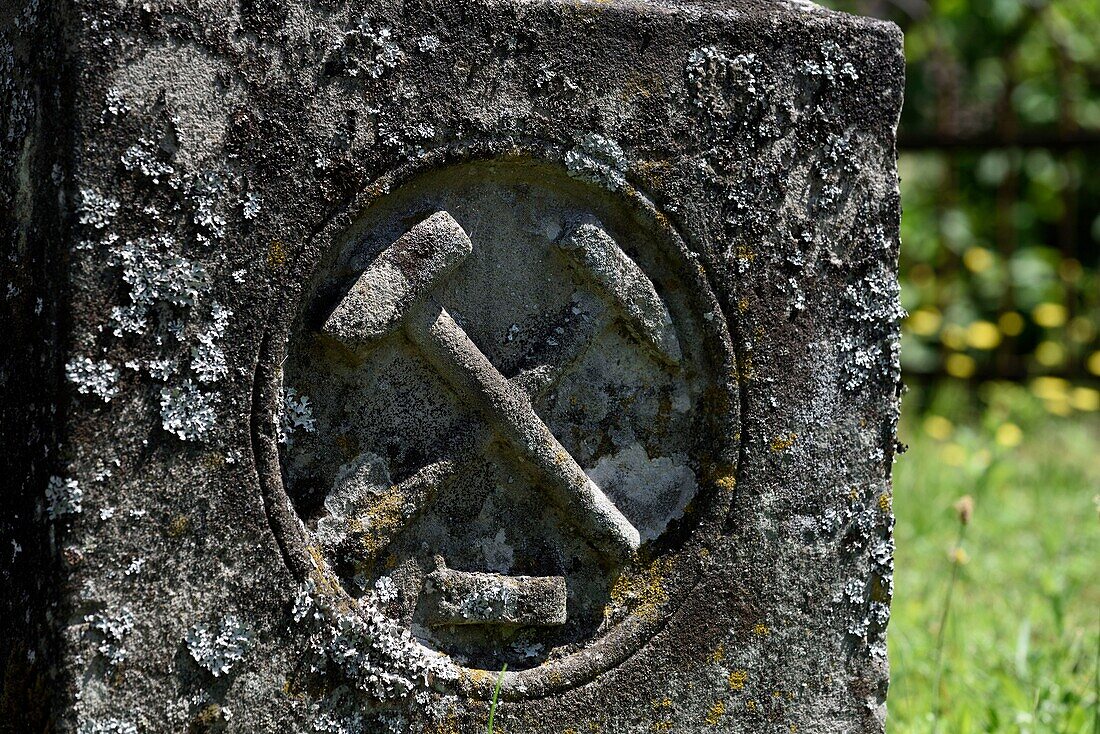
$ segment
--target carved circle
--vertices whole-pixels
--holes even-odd
[[[510,664],[502,694],[506,698],[536,698],[581,684],[625,661],[665,625],[706,568],[707,545],[721,533],[736,472],[738,401],[735,361],[725,318],[697,258],[650,200],[629,185],[614,193],[571,178],[544,150],[506,157],[446,156],[378,183],[347,218],[337,216],[316,238],[320,255],[298,304],[267,340],[258,373],[256,415],[270,415],[288,386],[310,399],[315,433],[300,425],[281,446],[276,431],[255,428],[256,458],[269,515],[290,569],[303,578],[320,570],[330,579],[329,594],[353,608],[360,597],[388,598],[381,608],[408,627],[425,648],[446,654],[464,671],[452,686],[460,693],[484,698],[494,678],[483,673]],[[638,556],[625,562],[594,547],[570,518],[571,507],[550,501],[539,475],[464,394],[459,395],[403,324],[366,348],[326,336],[325,325],[367,267],[416,224],[443,210],[453,216],[472,242],[472,254],[431,288],[431,300],[445,308],[502,377],[524,387],[537,416],[643,535]],[[420,600],[437,555],[458,572],[564,578],[569,596],[566,625],[429,625]],[[679,364],[662,363],[647,346],[636,314],[566,253],[560,245],[580,226],[597,227],[649,280],[667,310],[681,355]],[[414,500],[391,492],[444,458],[451,472]],[[567,361],[539,391],[529,387],[554,362]],[[561,345],[585,329],[582,346],[570,352]]]

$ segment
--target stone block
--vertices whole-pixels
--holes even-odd
[[[899,210],[894,143],[904,71],[897,28],[793,1],[383,0],[373,2],[14,0],[0,10],[0,218],[5,338],[0,348],[5,488],[0,501],[0,583],[4,584],[0,732],[484,732],[494,685],[503,667],[497,733],[882,732],[888,676],[885,639],[892,588],[890,477],[899,396],[897,251]]]

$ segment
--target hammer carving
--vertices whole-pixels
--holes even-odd
[[[327,320],[322,330],[352,348],[364,349],[401,328],[434,368],[468,404],[472,405],[512,450],[573,525],[594,546],[611,557],[624,558],[634,553],[640,545],[640,533],[588,476],[537,415],[526,393],[501,374],[442,306],[431,297],[432,292],[472,251],[472,244],[458,222],[446,212],[440,212],[420,222],[376,258]]]

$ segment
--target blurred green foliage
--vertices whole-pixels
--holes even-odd
[[[1100,557],[1100,461],[1100,415],[1076,415],[1072,420],[1051,414],[1045,399],[1017,382],[986,381],[976,390],[961,381],[948,379],[931,388],[915,387],[905,404],[900,434],[910,449],[895,466],[893,505],[897,517],[895,592],[888,640],[891,665],[887,726],[889,734],[1038,734],[1042,733],[1091,734],[1100,722],[1098,676],[1100,592],[1096,574]],[[971,496],[973,509],[965,537],[960,541],[957,501]],[[953,601],[945,618],[944,609],[953,569],[956,576]],[[943,647],[937,649],[943,623]]]
[[[833,8],[894,20],[906,33],[907,87],[899,138],[903,206],[901,272],[904,305],[911,315],[904,323],[902,360],[909,382],[946,375],[965,379],[1067,377],[1080,384],[1100,377],[1100,4],[1097,0],[831,0]],[[1089,397],[1075,405],[1065,400],[1055,410],[1100,410]]]

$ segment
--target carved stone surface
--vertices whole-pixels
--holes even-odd
[[[0,643],[4,671],[0,731],[153,732],[481,732],[498,672],[506,665],[495,724],[503,733],[883,731],[892,553],[889,477],[897,409],[897,192],[893,142],[901,91],[900,39],[894,27],[792,3],[503,0],[337,3],[57,2],[0,13],[5,136],[0,137],[9,337],[0,353],[5,458],[3,604],[14,630]]]

